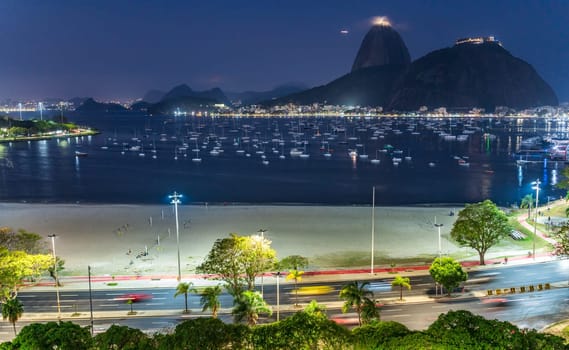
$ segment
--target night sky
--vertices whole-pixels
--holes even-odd
[[[167,90],[177,84],[186,83],[196,90],[219,87],[226,91],[267,90],[284,83],[299,82],[309,86],[321,85],[349,72],[359,46],[374,16],[387,16],[404,39],[413,59],[439,48],[451,46],[457,37],[495,35],[512,54],[529,62],[554,89],[561,101],[569,101],[569,1],[525,0],[464,1],[294,0],[216,1],[130,0],[0,0],[0,100],[56,97],[93,96],[99,99],[138,98],[151,89]],[[347,28],[348,34],[340,33]]]

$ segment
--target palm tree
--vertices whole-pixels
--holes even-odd
[[[400,287],[400,300],[402,300],[402,296],[403,288],[407,288],[409,290],[411,289],[410,280],[408,277],[401,277],[400,275],[396,275],[394,279],[391,284],[391,285],[395,287],[398,286]]]
[[[361,283],[355,281],[350,283],[343,286],[338,296],[345,301],[342,307],[342,312],[346,313],[349,309],[353,307],[358,315],[359,326],[361,323],[361,318],[362,308],[366,299],[373,299],[373,292],[367,289],[369,282],[365,282]]]
[[[369,298],[364,298],[364,302],[363,302],[361,315],[363,324],[364,323],[368,323],[372,321],[373,320],[379,320],[380,318],[380,314],[378,305],[376,300],[373,300]]]
[[[527,195],[523,197],[520,206],[520,208],[528,208],[528,220],[531,216],[531,209],[534,201],[533,194],[527,194]]]
[[[272,311],[263,298],[259,292],[253,291],[243,291],[236,299],[236,303],[234,308],[232,312],[234,315],[236,322],[239,322],[246,318],[248,326],[252,326],[256,325],[259,317],[259,314],[263,313],[267,313],[269,316],[272,315]]]
[[[195,293],[197,292],[195,288],[193,287],[193,283],[191,282],[182,282],[178,284],[174,297],[176,297],[179,295],[183,294],[185,298],[185,308],[184,313],[188,313],[188,306],[187,301],[188,293]]]
[[[222,291],[221,287],[218,285],[212,287],[208,287],[201,293],[201,297],[200,302],[203,308],[201,312],[205,312],[209,308],[212,312],[212,317],[215,318],[217,317],[217,312],[221,305],[219,298]]]
[[[17,335],[16,327],[15,325],[18,320],[23,314],[23,306],[21,302],[17,298],[13,298],[6,301],[2,304],[2,316],[4,320],[8,319],[8,321],[12,323],[15,336]]]
[[[302,276],[304,273],[304,271],[302,271],[295,269],[291,269],[287,275],[285,280],[294,280],[295,286],[295,306],[298,306],[298,291],[297,284],[302,280]]]

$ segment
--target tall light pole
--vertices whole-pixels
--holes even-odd
[[[91,334],[93,337],[94,333],[94,329],[93,312],[92,294],[91,281],[91,268],[89,264],[88,269],[88,279],[89,293],[90,313]]]
[[[259,229],[258,232],[259,233],[261,234],[261,253],[263,270],[261,276],[261,296],[264,296],[264,257],[263,253],[264,249],[264,233],[268,231],[265,229]]]
[[[40,113],[40,120],[43,120],[43,103],[41,102],[39,102],[38,105]]]
[[[374,274],[374,252],[375,244],[374,245],[375,228],[375,186],[373,186],[372,195],[372,219],[371,228],[372,226],[371,233],[371,259],[370,270],[370,274]]]
[[[277,319],[275,320],[279,321],[280,319],[280,290],[279,285],[280,275],[281,275],[280,271],[278,271],[275,273],[276,279],[276,284],[277,292],[276,290],[277,304]]]
[[[183,195],[179,194],[175,191],[172,195],[168,195],[171,200],[171,204],[174,204],[175,213],[176,229],[177,251],[177,263],[178,269],[177,282],[181,281],[181,274],[180,255],[179,234],[178,208],[178,204],[182,203],[181,202],[180,199]]]
[[[533,255],[533,260],[535,260],[535,253],[536,248],[535,243],[537,235],[537,222],[539,191],[539,186],[541,183],[539,179],[539,177],[536,181],[532,182],[533,187],[531,188],[536,190],[536,203],[534,217],[535,217],[534,222],[534,229],[533,246],[533,250],[532,257]]]
[[[22,119],[22,103],[18,103],[19,111],[20,122]]]
[[[56,234],[52,234],[47,236],[51,239],[52,243],[52,247],[53,263],[55,280],[56,290],[57,310],[58,314],[58,318],[60,321],[61,317],[60,298],[59,291],[59,285],[57,268],[57,264],[55,246],[55,240]]]
[[[436,222],[436,216],[434,226],[437,227],[438,231],[438,248],[439,264],[442,264],[442,260],[441,262],[442,257],[442,253],[441,234],[441,228],[443,225],[442,223],[438,224]],[[442,285],[441,287],[441,296],[442,294]],[[435,291],[437,289],[435,284]]]
[[[435,222],[434,226],[438,228],[438,251],[439,259],[443,258],[442,257],[442,253],[441,236],[441,227],[444,225],[441,223],[437,224],[436,222],[436,218],[435,217]]]

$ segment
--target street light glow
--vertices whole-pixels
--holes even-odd
[[[177,265],[178,269],[177,280],[178,282],[181,281],[181,272],[180,255],[179,234],[178,208],[178,204],[181,204],[180,197],[181,199],[182,195],[177,193],[176,190],[173,194],[168,196],[171,200],[170,204],[174,204],[175,212],[176,231],[177,247]]]

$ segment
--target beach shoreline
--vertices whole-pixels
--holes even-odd
[[[88,265],[92,267],[96,274],[127,275],[175,274],[177,270],[177,250],[174,209],[172,205],[108,204],[50,204],[0,203],[0,225],[34,232],[44,237],[56,233],[56,253],[66,261],[63,275],[84,275]],[[311,263],[309,269],[337,268],[351,266],[367,264],[371,256],[372,206],[240,205],[178,205],[179,239],[183,274],[190,274],[208,253],[216,239],[227,237],[232,232],[242,235],[254,235],[261,229],[267,230],[264,236],[270,239],[279,259],[294,254],[306,256]],[[377,206],[375,210],[375,261],[404,258],[421,257],[426,262],[438,254],[438,233],[433,224],[442,222],[441,237],[443,254],[466,256],[475,255],[472,250],[456,246],[448,237],[456,216],[451,217],[449,207]]]

